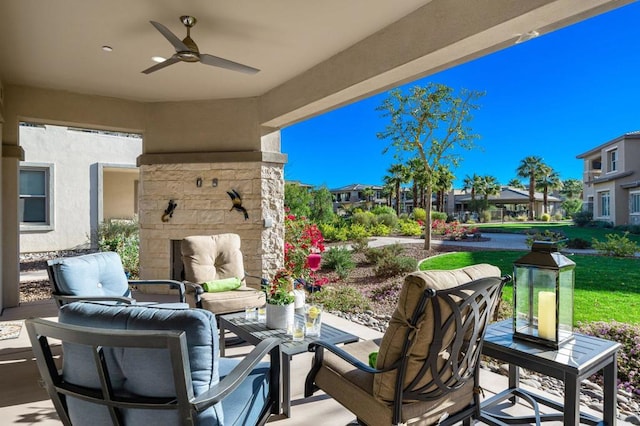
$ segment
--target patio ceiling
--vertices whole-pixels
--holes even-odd
[[[334,0],[312,1],[286,0],[253,1],[249,0],[226,1],[110,0],[81,1],[77,0],[9,0],[0,3],[0,79],[4,85],[27,86],[146,102],[201,100],[258,97],[264,105],[264,125],[279,127],[416,78],[426,75],[513,44],[519,34],[534,30],[544,33],[630,2],[626,0],[421,0]],[[149,75],[140,72],[152,65],[151,56],[170,56],[174,49],[148,21],[159,21],[181,38],[186,34],[178,16],[187,14],[197,17],[198,21],[191,34],[201,51],[259,68],[259,74],[249,75],[198,64],[178,63]],[[102,51],[102,45],[112,46],[113,52]]]

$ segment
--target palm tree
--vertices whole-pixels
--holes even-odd
[[[407,182],[407,167],[401,163],[392,164],[387,171],[390,179],[393,183],[394,187],[394,191],[396,202],[395,206],[396,214],[399,215],[400,213],[401,184]]]
[[[368,210],[371,210],[373,205],[373,198],[375,194],[375,192],[372,187],[367,187],[362,191],[364,198],[365,196],[365,206],[366,204]]]
[[[446,193],[451,190],[455,176],[450,170],[447,165],[441,165],[435,170],[434,179],[434,188],[436,191],[436,207],[438,211],[444,211],[444,201]]]
[[[481,184],[480,185],[479,191],[484,197],[485,206],[488,205],[488,196],[495,195],[499,194],[501,187],[497,179],[493,176],[489,175],[485,175],[480,177]]]
[[[529,179],[529,205],[528,220],[534,220],[535,200],[535,193],[536,179],[539,175],[542,167],[545,165],[542,158],[537,156],[528,156],[521,160],[520,164],[516,171],[517,175],[518,176]]]
[[[466,175],[463,181],[463,191],[470,191],[471,197],[470,208],[476,210],[476,194],[482,185],[482,181],[480,177],[475,172],[472,176]]]
[[[422,206],[419,199],[420,179],[421,175],[424,174],[425,168],[424,164],[419,157],[411,158],[407,163],[407,168],[409,180],[413,181],[412,182],[413,203],[414,208]]]
[[[568,198],[581,198],[583,190],[583,182],[578,179],[567,179],[562,182],[562,188],[561,193]]]
[[[517,178],[512,178],[507,184],[508,187],[511,187],[517,189],[526,189],[526,187],[522,182],[521,180]]]
[[[543,165],[540,170],[540,174],[536,179],[536,187],[543,192],[543,201],[544,213],[547,213],[548,209],[548,192],[562,187],[562,182],[560,178],[558,173],[549,166]]]
[[[394,195],[394,190],[395,186],[393,181],[390,176],[384,176],[383,179],[382,195],[385,197],[387,206],[392,206],[392,199]]]

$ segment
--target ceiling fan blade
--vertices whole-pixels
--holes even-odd
[[[184,51],[190,51],[190,49],[176,36],[167,28],[163,25],[159,23],[154,21],[149,21],[169,42],[173,45],[177,52]]]
[[[200,61],[207,65],[215,66],[248,74],[255,74],[261,70],[248,66],[225,59],[215,56],[207,54],[200,54]]]
[[[173,56],[169,58],[162,62],[152,66],[142,71],[142,73],[147,74],[157,71],[175,63],[180,62],[179,58],[175,56]]]

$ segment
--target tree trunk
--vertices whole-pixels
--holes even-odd
[[[432,207],[431,203],[432,189],[431,187],[427,187],[425,191],[426,198],[425,209],[426,213],[425,224],[425,235],[424,250],[431,250],[431,213]]]
[[[418,201],[418,187],[414,179],[413,184],[412,190],[413,194],[413,205],[414,211],[416,207],[420,207]]]
[[[543,201],[544,213],[546,214],[548,211],[547,204],[548,206],[548,191],[546,187],[544,188],[543,197]]]
[[[396,184],[395,189],[396,207],[395,205],[396,213],[399,217],[400,213],[400,185],[399,180]]]
[[[534,220],[535,200],[535,177],[533,173],[530,175],[529,190],[529,207],[528,220],[532,221]]]

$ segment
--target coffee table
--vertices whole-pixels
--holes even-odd
[[[282,379],[282,409],[285,416],[290,417],[291,402],[290,375],[290,363],[293,356],[299,354],[307,352],[309,344],[316,340],[322,340],[334,344],[358,342],[358,337],[323,323],[321,329],[320,337],[306,337],[301,341],[292,341],[291,336],[286,334],[286,330],[280,329],[268,329],[265,323],[257,320],[246,320],[244,312],[240,312],[219,316],[220,340],[220,355],[225,356],[225,329],[251,344],[256,345],[266,338],[276,337],[281,339]],[[295,313],[298,317],[303,318],[301,314]]]

